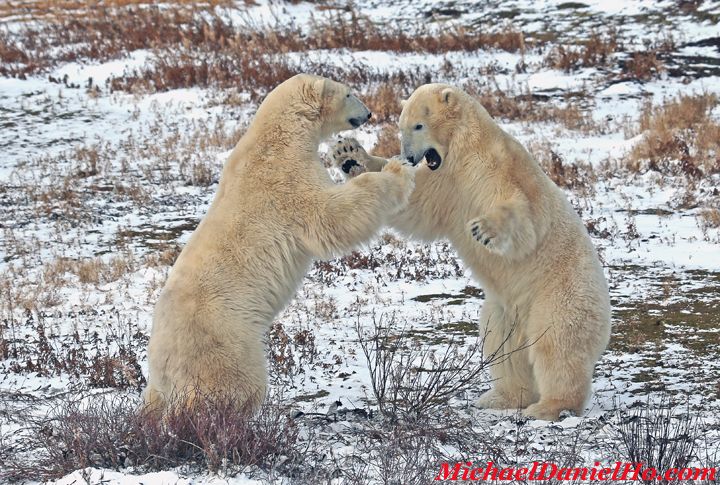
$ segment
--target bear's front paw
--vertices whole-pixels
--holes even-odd
[[[416,171],[413,166],[409,164],[404,160],[398,157],[394,157],[383,167],[382,171],[396,175],[400,178],[401,183],[399,185],[400,190],[399,199],[399,204],[402,205],[406,204],[415,186],[415,182],[414,180]]]
[[[506,235],[501,230],[498,224],[492,220],[486,217],[480,217],[469,222],[468,225],[471,236],[474,240],[481,244],[490,251],[497,253],[503,253],[507,250],[508,242]]]
[[[352,178],[365,172],[366,168],[362,161],[368,155],[363,147],[353,138],[345,138],[339,140],[330,151],[334,165],[338,167],[345,174]]]

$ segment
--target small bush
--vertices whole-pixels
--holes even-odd
[[[640,131],[643,135],[642,140],[634,147],[627,160],[627,166],[633,170],[639,170],[646,165],[648,169],[675,175],[683,174],[690,178],[698,178],[704,174],[720,172],[720,123],[710,115],[719,102],[717,95],[706,93],[697,95],[682,95],[666,101],[662,105],[645,104],[640,117]]]
[[[168,411],[162,418],[144,408],[138,396],[115,395],[87,395],[80,399],[62,399],[43,417],[30,420],[28,426],[24,431],[23,448],[6,461],[6,479],[54,479],[77,469],[89,467],[120,469],[133,466],[140,470],[161,470],[179,466],[235,474],[250,466],[271,469],[283,460],[293,455],[297,438],[297,429],[282,407],[275,403],[268,403],[255,415],[237,406],[233,399],[206,396],[194,400],[191,406],[171,404]],[[32,450],[32,457],[25,456],[22,450]],[[177,403],[186,402],[178,398]]]
[[[664,398],[658,407],[646,406],[621,417],[622,421],[618,427],[621,449],[625,461],[633,463],[643,463],[646,468],[654,468],[658,470],[668,470],[672,468],[682,468],[688,465],[695,452],[696,441],[699,437],[697,415],[687,412],[680,414],[676,414],[676,408],[668,404]]]

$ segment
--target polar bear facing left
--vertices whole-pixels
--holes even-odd
[[[293,296],[313,260],[334,257],[372,238],[389,217],[405,205],[414,186],[414,169],[395,160],[379,172],[362,175],[342,185],[333,184],[317,153],[320,141],[334,133],[359,126],[370,118],[370,111],[344,85],[325,78],[303,74],[287,79],[266,96],[248,129],[236,145],[224,167],[216,195],[208,211],[173,265],[155,308],[149,348],[149,377],[144,401],[154,409],[165,409],[170,399],[192,400],[199,394],[232,398],[236,406],[257,409],[266,395],[267,377],[264,337],[273,320]]]
[[[475,403],[481,408],[504,409],[523,408],[523,414],[537,419],[557,420],[564,409],[580,414],[591,392],[593,368],[608,344],[611,327],[609,290],[598,255],[584,225],[562,190],[553,183],[529,152],[493,120],[483,106],[468,93],[448,85],[430,84],[417,88],[404,105],[399,121],[403,156],[414,164],[422,160],[416,175],[417,186],[405,207],[390,220],[390,225],[408,235],[425,240],[447,238],[481,284],[487,295],[480,314],[485,355],[502,355],[490,369],[494,386]],[[336,147],[334,161],[346,174],[382,170],[385,160],[368,155],[356,140],[345,140]]]

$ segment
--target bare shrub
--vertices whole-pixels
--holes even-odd
[[[469,346],[463,346],[452,337],[443,349],[429,349],[415,345],[404,329],[396,330],[393,317],[383,326],[382,318],[376,319],[373,315],[373,329],[370,335],[366,336],[358,319],[356,327],[360,345],[367,362],[374,396],[381,413],[392,420],[421,421],[446,404],[450,398],[464,391],[481,386],[490,366],[507,359],[512,352],[523,350],[526,346],[507,352],[503,350],[510,333],[500,346],[487,355],[483,354],[484,336],[478,337]]]
[[[389,484],[418,485],[430,483],[439,468],[439,464],[447,458],[442,446],[447,440],[447,429],[430,426],[417,426],[399,423],[389,426],[373,426],[369,422],[366,427],[359,429],[356,438],[359,442],[358,451],[347,456],[334,457],[336,467],[343,484]]]
[[[624,460],[633,463],[643,463],[646,468],[654,468],[658,470],[668,470],[672,468],[682,468],[688,465],[695,452],[696,441],[699,437],[697,415],[692,413],[688,410],[683,413],[676,413],[676,408],[670,405],[666,399],[662,399],[658,407],[649,405],[635,410],[621,417],[622,421],[617,428]]]
[[[52,479],[81,468],[90,467],[120,469],[133,466],[140,470],[160,470],[180,466],[234,475],[249,466],[272,468],[293,455],[297,439],[297,429],[278,403],[267,403],[256,415],[238,407],[231,398],[200,396],[188,407],[183,399],[171,404],[167,413],[161,417],[143,408],[140,398],[130,395],[87,395],[76,399],[62,398],[44,417],[31,419],[24,432],[23,448],[10,457],[6,466],[7,479]],[[32,450],[32,457],[27,457],[23,450]]]

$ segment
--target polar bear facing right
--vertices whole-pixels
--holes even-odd
[[[491,367],[495,387],[482,395],[476,405],[485,408],[524,408],[524,415],[540,419],[556,420],[563,409],[581,413],[590,393],[594,366],[608,344],[610,332],[610,307],[607,283],[595,249],[582,222],[562,192],[547,176],[525,148],[496,124],[479,102],[459,89],[438,83],[419,87],[405,103],[400,119],[403,157],[415,164],[425,158],[426,163],[417,168],[415,189],[406,208],[389,220],[392,226],[407,234],[425,240],[448,238],[485,290],[486,298],[481,313],[481,324],[486,326],[484,352],[509,354],[509,358]],[[380,170],[386,160],[368,155],[356,141],[347,138],[333,151],[336,164],[347,174]]]
[[[414,185],[414,169],[397,160],[386,165],[380,173],[364,174],[341,186],[333,183],[317,152],[320,141],[339,131],[355,128],[370,119],[370,112],[348,87],[326,78],[299,73],[276,87],[263,101],[247,131],[237,143],[223,169],[218,190],[210,208],[175,262],[155,309],[148,353],[150,374],[144,400],[154,409],[165,410],[170,406],[190,404],[200,397],[228,399],[240,409],[257,410],[266,395],[267,375],[264,337],[278,313],[288,304],[313,261],[342,254],[373,237],[389,217],[406,203]]]

